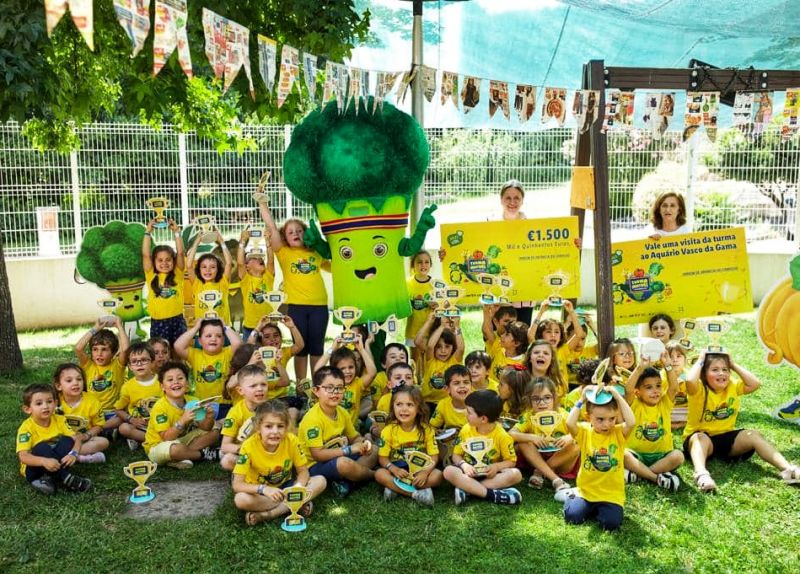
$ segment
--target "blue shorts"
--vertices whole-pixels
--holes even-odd
[[[171,347],[174,347],[175,340],[187,330],[187,325],[183,314],[165,319],[151,319],[150,334],[151,337],[161,337],[169,341]]]
[[[337,470],[337,460],[341,457],[337,457],[324,462],[318,462],[312,465],[309,469],[310,476],[323,476],[328,481],[339,481],[344,480]],[[361,457],[357,454],[352,454],[348,457],[354,461]]]
[[[315,356],[319,356],[323,355],[325,336],[329,318],[328,310],[326,305],[301,305],[289,304],[287,313],[292,319],[302,336],[305,343],[304,348],[294,355],[304,357],[310,355]]]

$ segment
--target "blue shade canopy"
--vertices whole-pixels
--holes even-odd
[[[591,59],[603,59],[608,66],[687,67],[692,58],[720,67],[771,69],[800,69],[800,2],[793,0],[528,0],[473,0],[466,2],[424,2],[424,64],[431,67],[484,78],[482,107],[466,114],[438,103],[426,104],[425,125],[487,125],[499,127],[509,124],[499,113],[490,121],[485,109],[489,79],[573,89],[579,88],[583,64]],[[351,65],[375,70],[403,70],[409,68],[411,56],[411,2],[396,0],[363,0],[357,4],[373,13],[372,41],[355,49]],[[536,129],[541,126],[536,120],[523,128]]]

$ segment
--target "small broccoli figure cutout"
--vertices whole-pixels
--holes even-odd
[[[309,114],[295,129],[284,159],[284,174],[286,185],[298,199],[314,205],[326,242],[312,220],[304,239],[307,245],[331,260],[334,290],[334,307],[355,306],[362,310],[362,321],[384,321],[391,313],[400,318],[410,315],[411,309],[407,290],[403,257],[411,256],[421,248],[426,234],[436,223],[432,215],[436,205],[425,207],[412,238],[405,237],[412,197],[420,185],[429,162],[429,147],[423,130],[413,118],[387,103],[375,114],[369,113],[373,103],[371,98],[365,102],[353,103],[340,115],[335,101]]]
[[[93,227],[86,232],[76,259],[76,269],[83,278],[110,292],[119,302],[115,312],[123,322],[137,322],[137,332],[139,331],[138,320],[147,315],[143,305],[142,289],[145,279],[141,258],[141,248],[145,227],[138,223],[127,223],[120,221],[112,221],[101,227]]]

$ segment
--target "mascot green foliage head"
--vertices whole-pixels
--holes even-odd
[[[411,310],[406,286],[406,273],[403,257],[412,255],[421,247],[425,233],[434,223],[430,214],[436,206],[426,209],[414,237],[407,239],[405,234],[412,198],[421,183],[429,162],[429,147],[423,130],[413,118],[387,103],[372,114],[372,99],[353,103],[341,114],[334,101],[308,115],[295,129],[284,159],[284,174],[286,185],[298,199],[313,204],[327,243],[320,238],[313,221],[306,238],[306,243],[331,259],[335,307],[356,306],[362,310],[361,321],[384,321],[391,313],[401,318],[409,315]]]
[[[141,256],[141,248],[145,227],[137,223],[127,223],[120,221],[111,221],[104,226],[90,228],[85,234],[76,261],[76,269],[84,279],[110,292],[119,301],[115,313],[124,321],[137,321],[146,315],[143,305],[142,289],[145,279]]]

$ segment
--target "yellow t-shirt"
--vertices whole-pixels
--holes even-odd
[[[229,290],[230,286],[227,278],[224,277],[218,282],[213,281],[203,282],[196,277],[192,284],[192,288],[194,296],[194,305],[195,319],[199,321],[204,318],[207,312],[215,312],[226,325],[231,325],[229,303]],[[206,291],[217,291],[221,293],[222,297],[213,308],[204,302],[202,294]]]
[[[452,397],[447,396],[438,403],[430,422],[431,426],[438,429],[447,428],[456,428],[460,429],[467,424],[466,415],[466,408],[457,410],[452,401]]]
[[[405,461],[404,453],[411,451],[421,451],[431,456],[438,455],[439,451],[433,430],[428,426],[423,433],[416,425],[411,431],[405,431],[398,423],[391,423],[384,427],[377,445],[379,449],[379,456],[387,457],[391,461]]]
[[[490,390],[498,394],[499,383],[496,379],[489,377],[487,379],[487,384],[484,390]],[[475,385],[475,384],[471,384],[473,392],[474,391],[479,389]]]
[[[372,382],[368,391],[373,404],[375,406],[383,395],[388,392],[387,386],[388,380],[385,370],[377,373]]]
[[[740,397],[744,392],[744,382],[740,380],[736,381],[731,380],[724,390],[718,393],[706,388],[702,383],[698,383],[697,390],[694,394],[688,394],[688,419],[683,432],[683,437],[689,437],[692,433],[701,431],[710,435],[715,435],[734,430],[738,414],[740,410]]]
[[[84,371],[86,378],[86,383],[87,392],[97,398],[104,413],[114,411],[114,405],[119,395],[120,389],[125,377],[125,368],[120,361],[118,356],[113,358],[111,363],[106,366],[97,366],[90,358],[80,364]]]
[[[345,409],[351,418],[354,426],[356,425],[359,418],[360,404],[363,392],[363,383],[360,377],[354,377],[350,384],[346,385],[342,399],[339,406]]]
[[[517,432],[539,436],[547,436],[540,424],[534,420],[532,411],[526,411],[520,418],[518,423],[511,429]],[[560,408],[558,412],[561,416],[561,418],[550,435],[553,438],[558,438],[569,433],[566,423],[568,413]]]
[[[390,412],[391,404],[392,393],[388,392],[380,397],[377,407],[373,410],[383,411],[389,413]]]
[[[491,464],[502,461],[516,461],[517,457],[513,444],[513,440],[499,423],[495,423],[493,429],[486,435],[481,434],[475,428],[468,424],[464,425],[461,430],[456,441],[453,453],[455,455],[459,455],[469,463],[474,464],[477,462],[469,454],[465,453],[461,444],[470,439],[476,437],[487,439],[491,439],[493,442],[492,448],[484,455],[483,464]]]
[[[221,435],[234,438],[236,442],[242,442],[252,434],[252,421],[253,411],[250,410],[244,400],[239,400],[229,411],[222,424]]]
[[[429,304],[431,300],[432,290],[432,284],[430,276],[426,282],[419,282],[414,275],[407,279],[407,289],[412,310],[411,314],[407,319],[405,334],[406,339],[414,339],[425,322],[431,311]]]
[[[298,439],[295,435],[287,432],[274,452],[267,451],[258,434],[251,436],[242,443],[236,465],[233,474],[244,475],[246,484],[265,484],[277,488],[291,481],[297,469],[308,466],[308,460],[301,450]]]
[[[589,346],[584,346],[583,350],[579,352],[571,351],[568,343],[559,348],[560,355],[557,357],[559,362],[559,369],[561,370],[562,376],[569,386],[573,386],[578,384],[577,377],[577,371],[582,360],[587,360],[597,358],[598,354],[598,348],[596,344]],[[565,348],[565,352],[560,350]]]
[[[268,388],[267,399],[270,400],[287,396],[290,388],[286,386],[281,387],[275,386],[278,381],[276,380],[270,384]],[[285,370],[289,362],[293,358],[293,353],[290,345],[282,347],[281,363]]]
[[[437,403],[441,400],[448,396],[446,389],[446,382],[444,376],[446,369],[453,365],[459,364],[454,355],[444,362],[434,358],[426,359],[425,368],[421,389],[423,399],[427,402]]]
[[[102,413],[99,402],[96,397],[84,392],[80,400],[76,405],[72,406],[65,401],[63,396],[60,396],[60,402],[57,413],[64,416],[69,427],[75,432],[85,433],[90,428],[98,426],[103,427],[105,423],[105,419]],[[80,424],[71,424],[71,421],[66,417],[77,417],[75,423],[80,422]]]
[[[176,285],[168,287],[164,286],[168,273],[157,273],[153,271],[145,272],[145,280],[148,287],[148,312],[151,318],[159,320],[168,319],[179,315],[183,315],[184,305],[184,271],[176,267],[173,280]],[[157,296],[151,286],[151,282],[156,275],[158,276],[158,284],[161,288]]]
[[[594,431],[589,423],[579,422],[575,439],[580,448],[581,454],[581,463],[576,482],[579,496],[590,502],[608,502],[623,506],[625,501],[624,478],[624,454],[626,442],[623,432],[623,424],[618,424],[607,434],[601,434]]]
[[[208,355],[201,349],[189,348],[187,360],[191,369],[191,375],[192,393],[202,400],[211,397],[223,394],[224,385],[227,380],[233,352],[230,347],[224,347],[221,352],[214,355]],[[229,403],[230,401],[220,397],[217,402],[224,403]]]
[[[167,397],[163,396],[156,403],[152,409],[146,432],[145,439],[143,446],[146,453],[149,453],[150,449],[163,441],[161,433],[167,430],[179,421],[185,410],[182,406],[180,407],[173,404]],[[188,403],[198,398],[190,395],[186,395],[182,398]],[[187,426],[182,434],[188,432],[194,425],[194,421]]]
[[[648,406],[638,398],[634,398],[631,407],[635,416],[636,424],[631,434],[628,438],[627,448],[638,453],[665,453],[673,450],[673,441],[671,429],[671,413],[673,404],[668,395],[664,394],[655,406]]]
[[[35,446],[42,442],[55,442],[62,436],[72,437],[76,433],[68,427],[63,416],[59,415],[52,415],[50,419],[50,423],[48,427],[41,426],[29,417],[18,427],[16,442],[16,452],[29,451]],[[26,468],[26,464],[20,464],[20,472],[24,477]]]
[[[154,377],[149,384],[144,384],[133,377],[127,380],[122,386],[119,398],[115,404],[115,409],[121,410],[125,408],[132,417],[150,418],[148,403],[155,397],[162,397],[163,393],[157,377]]]
[[[271,312],[271,306],[267,303],[266,294],[273,289],[274,277],[268,270],[265,270],[263,275],[259,277],[246,273],[239,283],[241,291],[244,315],[242,323],[244,328],[254,329],[261,317]]]
[[[505,351],[500,345],[493,345],[490,355],[492,359],[492,364],[490,370],[490,376],[492,376],[499,381],[505,368],[510,365],[525,365],[525,354],[511,357],[506,356]]]
[[[309,410],[300,422],[298,434],[303,452],[311,463],[315,462],[311,454],[310,448],[321,448],[332,439],[342,436],[346,437],[351,444],[359,435],[355,429],[349,413],[342,406],[337,406],[333,419],[324,413],[318,403],[309,409]]]
[[[283,246],[275,254],[283,273],[283,290],[287,293],[287,303],[298,305],[327,305],[327,294],[321,273],[321,265],[324,260],[316,251],[303,247],[293,247]]]

